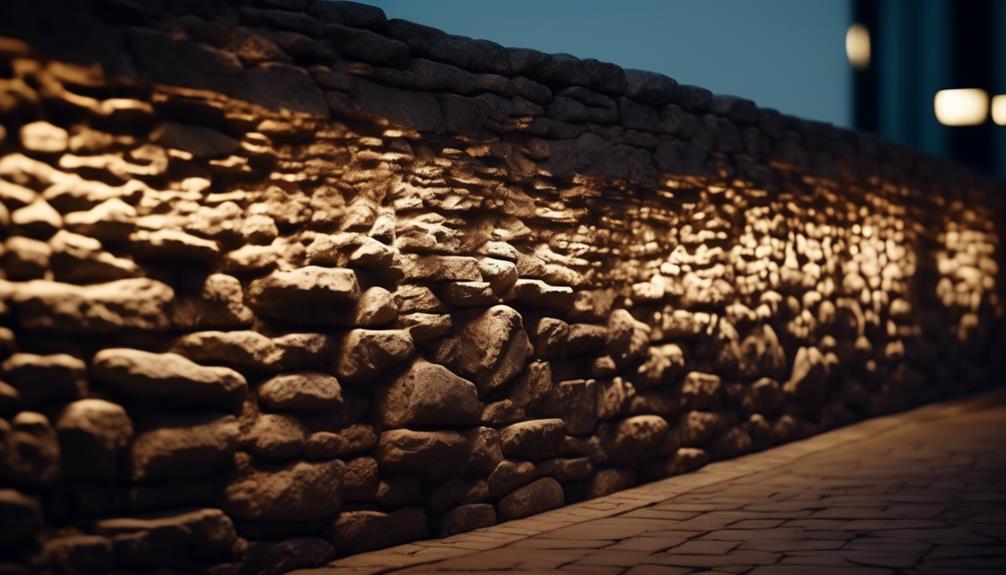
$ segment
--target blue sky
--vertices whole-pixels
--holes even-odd
[[[475,0],[362,0],[383,8],[390,18],[404,18],[458,34],[496,41],[506,46],[527,47],[549,52],[562,52],[609,61],[628,68],[640,68],[664,73],[679,81],[709,88],[715,92],[743,96],[790,114],[848,126],[851,121],[851,74],[844,55],[844,33],[851,20],[849,0],[512,0],[492,2]]]

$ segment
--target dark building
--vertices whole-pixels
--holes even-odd
[[[868,29],[872,51],[869,64],[857,67],[854,78],[854,122],[857,129],[875,132],[886,138],[994,173],[1006,176],[1006,127],[999,125],[1006,121],[993,112],[995,95],[1006,94],[1006,2],[994,0],[854,0],[853,20]],[[934,96],[942,89],[972,88],[985,91],[988,109],[973,125],[949,126],[941,124],[934,112]],[[1006,96],[999,105],[1006,108]]]

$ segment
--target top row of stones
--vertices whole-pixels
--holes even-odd
[[[714,96],[709,90],[679,84],[670,77],[649,71],[624,69],[614,64],[592,59],[580,59],[568,54],[549,54],[526,48],[508,48],[494,42],[450,34],[434,28],[400,19],[388,19],[381,8],[353,2],[321,0],[258,0],[259,10],[242,12],[245,17],[257,17],[273,25],[287,25],[311,32],[313,26],[276,15],[269,11],[279,9],[309,15],[322,24],[368,30],[403,44],[397,54],[403,60],[410,55],[447,63],[468,71],[490,73],[506,76],[524,76],[550,86],[583,86],[605,94],[629,97],[654,106],[675,103],[686,109],[701,109],[722,113],[741,123],[755,123],[757,107],[749,100],[728,96]],[[357,41],[361,44],[370,44],[348,30],[324,30],[319,26],[316,31],[318,35],[332,36],[332,32],[344,32],[348,38],[332,39],[337,42]],[[395,50],[381,50],[393,61]]]

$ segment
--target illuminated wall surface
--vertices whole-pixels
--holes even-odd
[[[0,554],[31,571],[86,572],[166,566],[217,573],[278,572],[369,549],[477,528],[561,506],[984,385],[1002,360],[1001,183],[865,136],[793,118],[644,72],[454,37],[357,5],[271,0],[254,7],[194,3],[190,13],[162,13],[142,2],[98,2],[54,16],[102,41],[62,50],[60,27],[36,27],[46,2],[8,4],[0,50],[0,212],[2,256],[0,351]]]

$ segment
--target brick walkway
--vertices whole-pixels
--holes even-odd
[[[710,465],[702,470],[528,518],[440,540],[420,542],[341,559],[329,567],[297,572],[311,575],[370,573],[480,573],[489,571],[654,574],[704,573],[807,574],[1006,573],[1006,391],[927,407],[866,422],[747,457]]]

